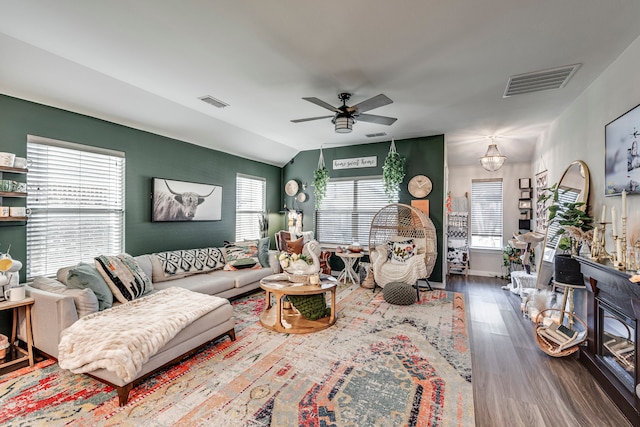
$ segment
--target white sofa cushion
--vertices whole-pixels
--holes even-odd
[[[79,318],[98,311],[99,307],[98,299],[93,291],[88,288],[78,289],[68,288],[62,283],[54,279],[40,276],[41,277],[36,277],[30,285],[33,288],[64,295],[69,295],[73,297],[78,317]]]

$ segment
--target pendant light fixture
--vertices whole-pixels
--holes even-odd
[[[480,158],[480,163],[484,169],[491,172],[496,171],[501,168],[505,161],[506,157],[502,155],[499,151],[495,142],[495,137],[491,137],[491,143],[488,148],[485,156]]]

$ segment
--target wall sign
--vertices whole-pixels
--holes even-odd
[[[342,169],[362,168],[375,167],[377,166],[377,156],[371,156],[369,157],[364,157],[344,159],[337,159],[333,160],[333,170]]]

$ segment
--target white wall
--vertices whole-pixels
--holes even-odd
[[[532,166],[528,163],[511,163],[507,160],[502,168],[494,172],[488,172],[479,165],[475,166],[449,166],[448,173],[448,189],[454,197],[463,196],[466,192],[471,199],[471,184],[473,179],[503,178],[503,199],[504,203],[503,218],[503,246],[511,238],[513,234],[518,232],[518,222],[520,215],[518,204],[520,194],[519,183],[519,178],[530,178],[529,173]],[[470,269],[469,274],[483,276],[499,276],[503,275],[502,264],[502,250],[476,250],[472,249],[470,255]]]
[[[621,203],[621,196],[605,197],[604,155],[605,151],[604,130],[605,125],[640,103],[640,38],[637,38],[619,58],[604,71],[602,75],[564,111],[537,143],[531,174],[533,174],[541,155],[549,171],[549,183],[557,182],[570,162],[577,160],[585,161],[590,171],[591,180],[590,184],[589,213],[599,221],[603,203],[608,207],[607,217],[610,221],[610,207],[615,206],[620,213]],[[628,241],[633,242],[640,237],[640,196],[631,194],[628,198]],[[613,250],[610,226],[606,238],[608,252]]]

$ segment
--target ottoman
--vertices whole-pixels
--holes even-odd
[[[410,305],[416,302],[419,291],[412,285],[399,282],[392,282],[385,285],[382,292],[384,300],[390,304],[403,305]]]

